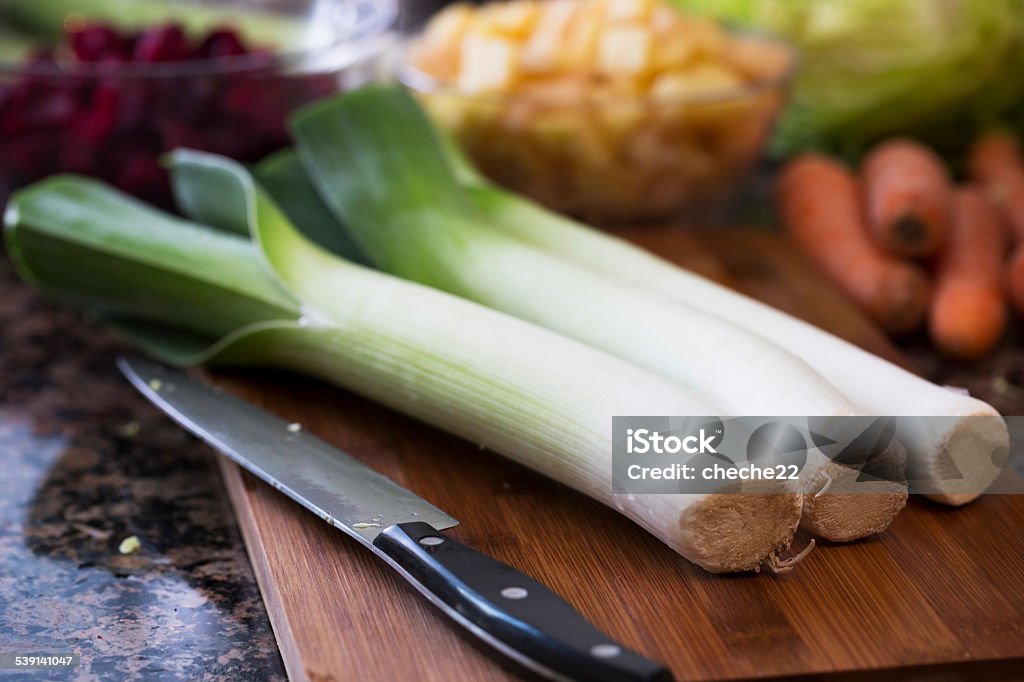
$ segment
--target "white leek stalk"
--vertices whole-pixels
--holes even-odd
[[[711,571],[751,570],[789,544],[799,519],[800,496],[779,494],[612,496],[611,491],[611,416],[621,414],[709,414],[715,411],[658,376],[542,329],[426,287],[404,282],[334,257],[301,237],[238,164],[205,155],[186,154],[178,156],[179,173],[196,172],[195,201],[218,200],[239,207],[257,244],[238,234],[208,229],[166,217],[92,181],[70,177],[50,179],[16,194],[6,217],[8,246],[22,276],[45,289],[103,313],[150,353],[176,363],[255,364],[287,368],[316,375],[506,455],[620,510],[692,561]],[[191,315],[196,310],[223,313]]]
[[[651,291],[604,275],[489,228],[471,210],[424,115],[409,95],[387,88],[366,88],[304,110],[293,121],[299,152],[323,198],[375,264],[386,272],[445,290],[566,335],[666,377],[736,415],[833,416],[856,414],[848,400],[801,358],[740,325]],[[859,495],[844,494],[860,475],[856,470],[833,463],[813,448],[802,476],[805,492],[815,492],[831,481],[832,495],[807,498],[807,526],[827,539],[849,541],[887,528],[906,500],[905,487],[893,481],[858,483]]]
[[[461,175],[477,209],[490,226],[558,256],[704,311],[736,322],[791,350],[824,376],[852,401],[858,413],[885,416],[954,417],[958,419],[902,419],[901,439],[909,448],[910,479],[919,481],[923,492],[934,500],[953,505],[969,503],[1000,474],[1002,462],[995,462],[990,454],[1007,452],[1009,435],[996,410],[984,402],[938,386],[814,326],[679,267],[643,249],[549,211],[474,178],[463,163]]]

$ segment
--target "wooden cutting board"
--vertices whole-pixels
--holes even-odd
[[[791,575],[711,575],[693,566],[613,511],[504,459],[338,389],[310,380],[269,371],[217,372],[216,383],[291,420],[358,457],[463,521],[452,534],[546,583],[616,639],[667,664],[679,680],[796,677],[827,680],[858,679],[870,672],[874,679],[1024,679],[1024,496],[994,495],[958,511],[914,499],[887,534],[858,543],[818,547]],[[517,679],[521,675],[478,646],[358,544],[222,459],[223,474],[292,680],[386,682],[398,680],[479,681]],[[903,359],[887,338],[773,234],[746,230],[694,233],[647,229],[627,236],[692,268],[727,282],[900,363]]]

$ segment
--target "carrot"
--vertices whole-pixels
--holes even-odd
[[[857,181],[843,165],[824,157],[810,154],[796,158],[784,169],[777,189],[780,211],[790,239],[890,333],[910,332],[920,325],[927,311],[929,292],[928,278],[922,269],[886,254],[870,241],[864,224]]]
[[[952,358],[963,360],[974,360],[990,352],[1002,337],[1006,324],[1006,303],[1001,274],[1003,251],[998,212],[979,189],[965,188],[955,191],[949,238],[935,265],[935,293],[929,314],[929,330],[933,343],[940,352]]]
[[[952,191],[949,175],[941,159],[930,149],[912,140],[897,137],[878,145],[866,157],[863,167],[863,186],[869,232],[876,242],[885,250],[897,255],[918,258],[930,256],[937,252],[945,238]]]
[[[971,177],[980,183],[999,210],[1007,226],[1010,245],[1024,241],[1024,162],[1018,141],[1012,134],[996,132],[984,135],[974,143],[968,157],[968,170]]]

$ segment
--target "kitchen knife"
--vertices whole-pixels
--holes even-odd
[[[348,455],[301,429],[222,391],[193,380],[180,371],[139,359],[118,359],[118,368],[143,395],[171,418],[241,466],[370,549],[452,619],[498,651],[548,679],[611,682],[671,680],[665,667],[617,644],[546,587],[505,564],[476,551],[439,532],[459,524],[457,520]]]

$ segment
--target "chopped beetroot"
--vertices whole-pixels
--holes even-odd
[[[90,107],[79,110],[76,122],[81,124],[80,133],[87,137],[88,141],[96,145],[102,144],[115,132],[120,101],[120,89],[108,85],[99,87],[95,90]]]
[[[68,39],[71,47],[77,59],[84,62],[97,62],[102,60],[123,61],[128,59],[130,54],[126,40],[112,28],[102,25],[93,25],[68,32]]]
[[[199,47],[198,51],[200,58],[215,59],[240,56],[246,54],[246,49],[235,31],[228,29],[218,29],[210,33],[203,41]]]
[[[147,29],[138,36],[134,49],[133,59],[142,62],[170,62],[191,59],[196,55],[189,45],[183,29],[179,24],[164,24]]]
[[[278,62],[271,52],[246,46],[235,31],[223,27],[192,39],[179,24],[161,24],[130,35],[103,24],[91,24],[66,33],[70,55],[58,74],[27,68],[19,78],[0,83],[0,203],[14,188],[56,172],[66,171],[96,176],[148,201],[167,207],[172,205],[168,179],[159,162],[162,153],[181,146],[224,154],[245,162],[254,162],[289,143],[284,119],[292,109],[335,90],[337,81],[329,74],[281,75],[274,72]],[[240,57],[246,59],[246,70],[234,73],[205,72],[189,67],[190,76],[164,73],[148,78],[116,72],[122,62],[171,64],[185,60],[217,61]],[[53,49],[31,53],[25,64],[50,68],[57,61]]]

